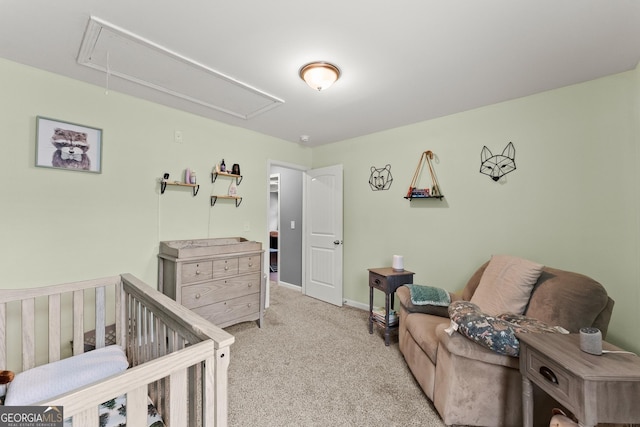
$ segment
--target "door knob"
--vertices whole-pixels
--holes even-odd
[[[339,245],[343,243],[343,241],[339,240],[334,240],[333,244],[335,245]]]

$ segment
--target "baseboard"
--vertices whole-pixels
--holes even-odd
[[[302,292],[302,287],[298,285],[296,285],[281,281],[280,280],[277,284],[280,286],[297,291]]]
[[[352,300],[344,299],[343,301],[345,305],[367,311],[369,310],[369,305],[361,302]]]
[[[345,305],[364,310],[369,311],[369,305],[367,304],[352,300],[344,299],[343,302]],[[300,286],[280,281],[278,285],[286,288],[302,292],[302,287]]]

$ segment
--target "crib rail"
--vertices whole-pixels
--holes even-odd
[[[150,397],[168,426],[226,426],[227,414],[227,372],[229,361],[229,349],[234,340],[232,336],[129,274],[48,287],[17,290],[0,290],[0,366],[19,372],[49,362],[84,352],[85,332],[94,331],[96,348],[108,345],[105,330],[108,324],[115,324],[115,342],[125,348],[131,369],[103,381],[38,404],[64,406],[65,417],[72,417],[74,426],[97,425],[99,404],[123,394],[127,396],[127,420],[130,425],[144,425],[146,418],[146,398]]]

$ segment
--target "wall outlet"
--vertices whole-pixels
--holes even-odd
[[[179,144],[183,143],[183,136],[182,131],[177,130],[175,131],[174,132],[174,142]]]
[[[290,228],[292,229],[296,229],[295,228],[296,225],[294,220],[292,220],[290,224]]]

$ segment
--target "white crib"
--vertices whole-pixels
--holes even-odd
[[[187,426],[223,427],[227,425],[227,373],[230,357],[230,346],[234,341],[234,337],[159,292],[130,274],[123,274],[118,276],[38,288],[7,290],[0,290],[0,368],[18,372],[84,352],[86,332],[95,333],[95,347],[100,348],[106,345],[105,328],[115,323],[115,343],[125,348],[130,368],[106,379],[37,404],[43,406],[63,406],[65,418],[71,417],[74,426],[98,426],[99,404],[126,394],[127,406],[127,426],[146,426],[148,398],[152,401],[168,427]]]

